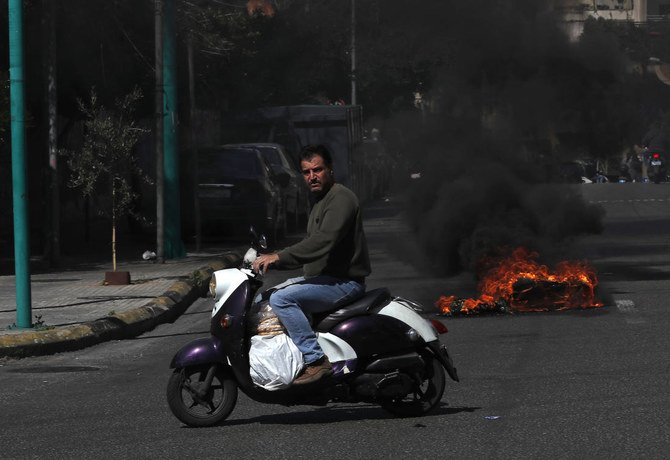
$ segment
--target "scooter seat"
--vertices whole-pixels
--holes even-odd
[[[377,307],[382,305],[391,298],[390,291],[386,288],[379,288],[368,291],[363,297],[333,312],[318,315],[314,315],[314,330],[318,332],[327,332],[333,327],[346,319],[356,316],[368,314]]]

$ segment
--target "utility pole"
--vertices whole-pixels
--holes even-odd
[[[8,21],[9,27],[11,134],[14,236],[14,250],[16,285],[17,317],[16,325],[20,328],[32,328],[32,320],[30,274],[28,207],[27,180],[25,153],[25,109],[24,86],[23,39],[23,16],[21,0],[8,0]]]
[[[164,195],[165,231],[165,258],[180,258],[185,256],[185,249],[181,239],[180,199],[179,182],[179,161],[177,135],[178,118],[177,103],[177,92],[175,18],[175,0],[165,0],[164,7],[163,38],[163,59],[164,119],[163,131],[164,143],[164,183],[165,191]]]
[[[356,35],[355,31],[356,27],[356,18],[355,13],[356,7],[356,0],[351,0],[351,73],[350,77],[351,81],[351,105],[353,106],[357,104],[356,97]]]
[[[195,123],[196,117],[195,86],[194,51],[194,40],[193,33],[189,33],[188,44],[188,71],[189,79],[190,133],[191,155],[192,173],[194,214],[196,249],[198,253],[201,249],[202,240],[201,231],[201,222],[200,203],[198,195],[198,171],[199,165]]]
[[[154,137],[156,162],[156,229],[157,231],[156,242],[157,261],[163,264],[165,260],[164,241],[164,166],[163,143],[163,96],[163,0],[155,0],[155,102],[155,133]]]
[[[47,85],[46,92],[48,120],[48,169],[50,176],[50,202],[48,215],[49,217],[47,249],[46,255],[51,266],[58,265],[60,258],[60,204],[57,147],[58,126],[57,121],[57,62],[56,55],[57,51],[56,36],[56,6],[54,0],[43,0],[42,4],[46,14],[46,42],[45,47],[47,51],[46,62],[46,69]]]

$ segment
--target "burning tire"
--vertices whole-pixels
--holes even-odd
[[[598,308],[605,305],[596,299],[595,290],[598,283],[595,269],[586,261],[564,261],[557,263],[554,270],[537,262],[538,253],[519,247],[507,256],[496,259],[484,259],[488,268],[479,274],[480,281],[478,287],[480,294],[479,298],[458,299],[454,296],[441,296],[434,305],[445,315],[488,313],[503,313],[557,311],[572,309]]]
[[[203,427],[215,425],[229,416],[237,401],[238,390],[236,382],[220,366],[215,368],[210,387],[205,389],[205,383],[209,369],[208,365],[203,367],[176,368],[169,380],[167,388],[167,400],[172,413],[181,421],[187,425],[194,427]]]
[[[402,398],[397,398],[381,402],[382,408],[396,416],[405,417],[412,417],[424,415],[428,413],[436,407],[440,402],[444,392],[446,383],[445,371],[440,362],[430,353],[425,353],[423,356],[426,362],[423,374],[420,377],[422,382],[416,386],[413,392],[408,394]]]

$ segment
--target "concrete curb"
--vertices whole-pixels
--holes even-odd
[[[176,281],[167,291],[140,307],[121,312],[92,321],[42,330],[28,331],[18,334],[0,336],[0,357],[20,358],[58,353],[80,349],[110,340],[131,338],[154,328],[159,324],[176,320],[197,298],[205,295],[213,272],[225,268],[238,266],[243,256],[239,251],[235,251],[208,265],[192,272],[187,281]]]

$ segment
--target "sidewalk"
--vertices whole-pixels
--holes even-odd
[[[239,250],[232,249],[205,253],[189,253],[185,258],[167,261],[163,264],[146,261],[120,262],[116,270],[130,271],[131,284],[123,286],[103,285],[105,271],[109,271],[109,263],[75,265],[70,269],[31,275],[32,319],[34,325],[33,329],[18,329],[14,326],[16,322],[16,288],[14,276],[0,276],[0,357],[22,357],[49,354],[82,348],[105,341],[135,336],[153,328],[158,324],[175,320],[188,306],[207,291],[211,274],[214,270],[237,265],[242,255]]]

